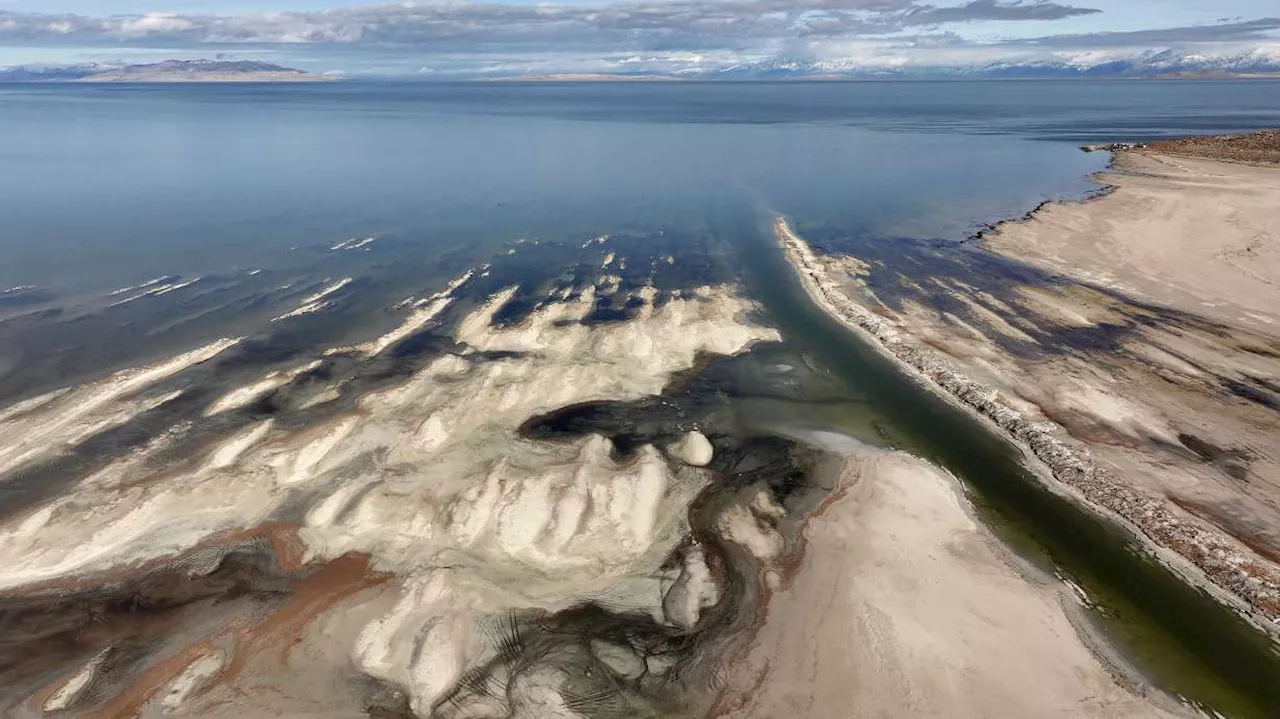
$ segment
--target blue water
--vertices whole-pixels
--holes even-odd
[[[552,239],[590,233],[696,225],[713,208],[747,204],[835,225],[859,234],[957,238],[989,219],[1020,213],[1045,199],[1080,194],[1105,157],[1076,152],[1078,142],[1247,129],[1280,122],[1280,84],[1259,82],[1112,82],[691,84],[345,84],[293,86],[0,86],[0,288],[33,284],[67,290],[139,281],[159,274],[212,272],[239,266],[282,266],[291,263],[290,249],[358,236],[397,234],[426,254],[524,234]]]

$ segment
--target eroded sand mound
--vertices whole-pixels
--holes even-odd
[[[702,356],[731,355],[778,334],[744,319],[753,306],[728,286],[703,286],[659,302],[653,287],[635,290],[630,317],[596,325],[585,321],[599,306],[595,284],[546,299],[513,324],[496,318],[519,294],[513,286],[468,309],[454,292],[468,275],[417,306],[389,335],[212,395],[195,409],[213,439],[192,445],[189,425],[179,425],[69,484],[0,527],[0,597],[32,633],[10,632],[4,643],[12,649],[83,621],[58,615],[59,604],[113,617],[127,603],[156,611],[150,647],[109,646],[70,674],[30,666],[12,676],[36,689],[12,716],[87,706],[193,715],[242,714],[244,707],[335,715],[362,693],[332,685],[365,677],[398,692],[407,709],[421,716],[497,711],[518,717],[578,716],[561,695],[567,693],[564,648],[552,642],[545,657],[521,658],[521,667],[505,665],[523,650],[509,636],[531,612],[552,613],[604,598],[616,612],[637,612],[660,624],[692,628],[716,591],[700,549],[688,543],[687,507],[707,484],[714,448],[697,432],[619,452],[604,435],[556,442],[524,439],[517,430],[533,416],[588,401],[628,401],[660,393],[675,373],[691,369]],[[15,406],[0,421],[5,479],[14,482],[50,463],[65,462],[88,442],[186,394],[173,378],[236,345],[228,339],[164,362]],[[450,333],[452,345],[404,379],[352,397],[329,363],[376,363],[428,326]],[[266,397],[306,385],[308,398],[275,417],[252,419]],[[202,597],[248,597],[225,603],[225,619],[188,617],[182,606]],[[261,654],[261,646],[301,641],[282,665]],[[604,646],[598,653],[621,665],[644,660]],[[281,697],[279,677],[315,675]],[[328,375],[332,388],[316,390],[317,377]],[[675,556],[675,573],[659,571]]]

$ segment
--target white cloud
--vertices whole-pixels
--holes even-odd
[[[1105,57],[1139,56],[1170,48],[1207,56],[1276,46],[1280,19],[1249,19],[1203,25],[1110,32],[1050,34],[1059,20],[1096,17],[1095,9],[1047,0],[922,0],[626,0],[605,4],[582,4],[561,0],[539,5],[511,5],[488,2],[421,2],[317,11],[213,16],[165,13],[110,17],[0,12],[0,47],[148,49],[164,47],[183,54],[234,51],[246,56],[272,50],[305,58],[314,69],[413,74],[424,67],[436,75],[484,72],[693,72],[764,62],[818,65],[831,71],[880,68],[966,66],[997,62],[1079,63]],[[969,29],[1015,25],[1026,28],[1014,37],[975,36]]]
[[[189,31],[196,27],[196,23],[189,19],[175,14],[165,13],[149,13],[135,19],[126,19],[120,23],[118,31],[122,37],[145,37],[152,34],[177,33]]]

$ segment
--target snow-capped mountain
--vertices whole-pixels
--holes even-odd
[[[1280,74],[1280,52],[1258,49],[1223,55],[1210,55],[1165,49],[1130,56],[1102,57],[1095,55],[1059,56],[1041,60],[1014,60],[967,66],[887,65],[865,64],[853,59],[841,58],[806,59],[781,57],[759,62],[729,66],[700,73],[709,76],[729,78],[790,78],[843,76],[858,77],[983,77],[999,78],[1215,76]]]

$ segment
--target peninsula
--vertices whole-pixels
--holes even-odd
[[[1275,439],[1280,428],[1280,297],[1276,205],[1280,200],[1280,131],[1252,135],[1169,141],[1115,150],[1110,170],[1096,179],[1109,190],[1085,201],[1049,203],[1022,219],[1003,223],[976,237],[983,251],[951,257],[923,274],[885,282],[878,258],[828,251],[780,218],[774,223],[778,238],[814,300],[944,395],[957,401],[1012,437],[1051,487],[1132,529],[1152,553],[1274,635],[1280,626],[1280,514],[1275,510],[1280,466]]]

